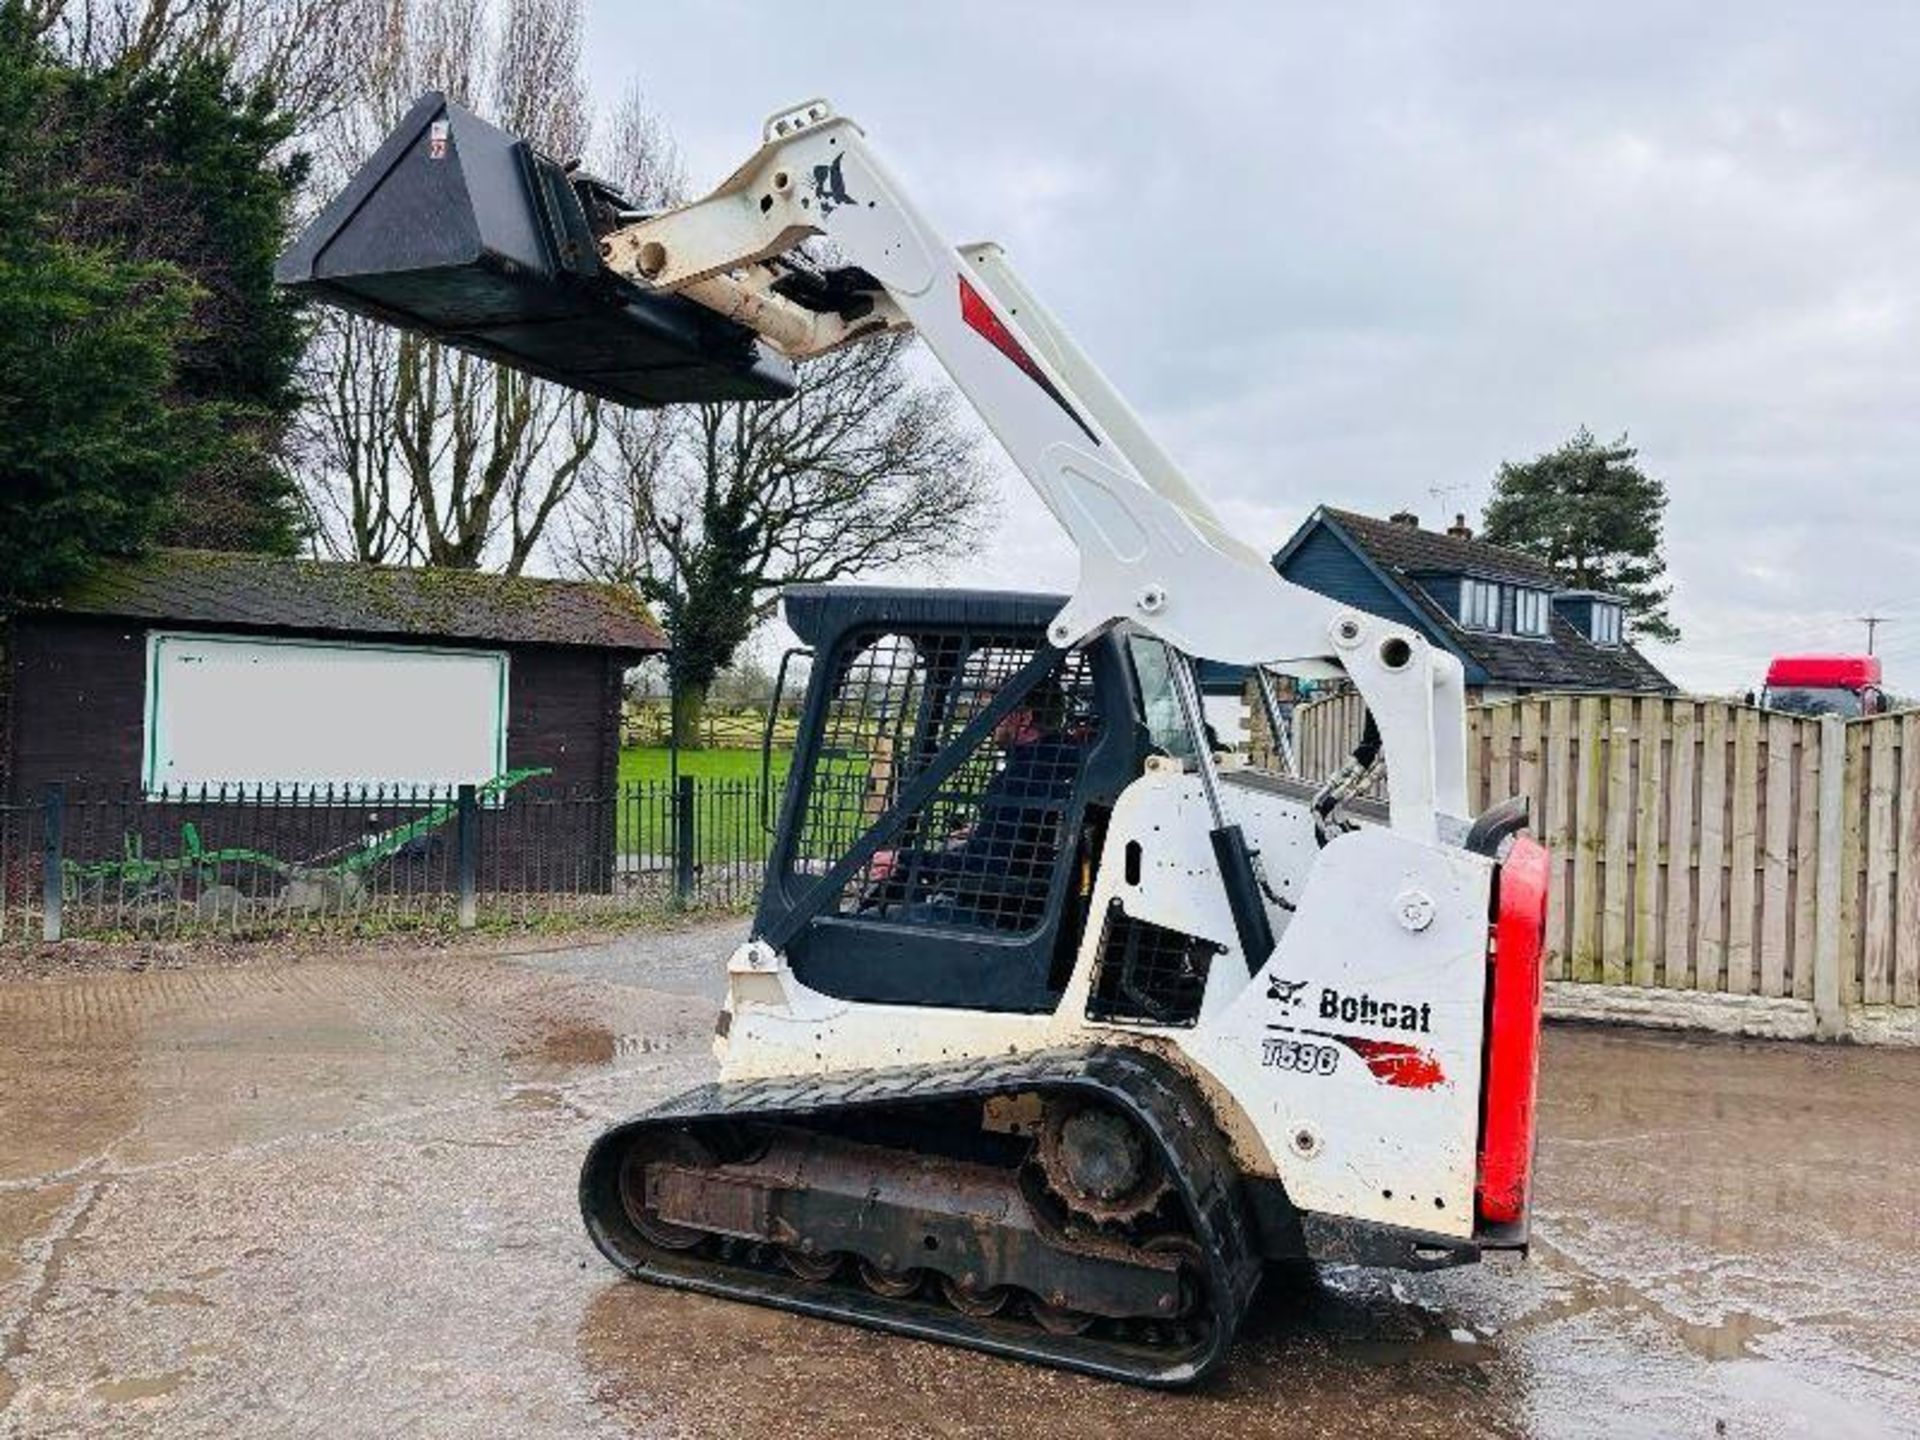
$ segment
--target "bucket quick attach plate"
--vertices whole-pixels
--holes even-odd
[[[748,330],[678,296],[648,292],[609,273],[601,264],[596,236],[570,179],[558,164],[436,92],[428,92],[275,266],[277,281],[314,298],[441,340],[570,388],[628,405],[779,398],[794,391],[792,368]]]

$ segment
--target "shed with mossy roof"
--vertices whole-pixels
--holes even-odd
[[[597,583],[181,549],[165,549],[103,566],[56,601],[14,615],[4,654],[6,709],[0,716],[0,794],[17,803],[38,798],[49,783],[126,786],[157,802],[203,789],[241,797],[365,797],[487,783],[510,771],[538,770],[553,784],[611,792],[617,772],[622,684],[626,670],[668,645],[653,617],[632,592]]]

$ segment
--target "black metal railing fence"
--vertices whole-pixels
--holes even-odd
[[[148,796],[130,787],[52,786],[36,799],[0,807],[0,942],[87,937],[172,937],[199,934],[269,934],[306,926],[372,930],[410,925],[472,926],[489,921],[744,906],[756,900],[778,798],[758,779],[633,780],[608,791],[556,786],[533,775],[515,773],[489,784],[447,790],[315,789],[276,791],[201,790]]]

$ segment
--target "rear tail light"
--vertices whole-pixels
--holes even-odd
[[[1515,838],[1497,873],[1497,901],[1493,928],[1482,1134],[1479,1159],[1478,1212],[1482,1222],[1513,1224],[1525,1217],[1533,1153],[1549,863],[1545,848],[1524,833]]]

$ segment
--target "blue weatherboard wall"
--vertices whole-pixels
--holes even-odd
[[[1431,598],[1456,619],[1460,613],[1460,595],[1461,577],[1450,575],[1419,576],[1419,583]]]
[[[1320,520],[1299,546],[1277,569],[1286,580],[1338,601],[1409,626],[1419,632],[1431,636],[1432,627],[1425,617],[1407,605],[1394,590],[1380,581],[1363,559]],[[1205,660],[1199,667],[1201,687],[1209,693],[1238,693],[1247,673],[1244,668]]]
[[[1431,630],[1424,617],[1410,608],[1394,590],[1382,582],[1364,560],[1323,521],[1313,529],[1280,567],[1280,573],[1289,581],[1365,611],[1402,623],[1425,634]]]

